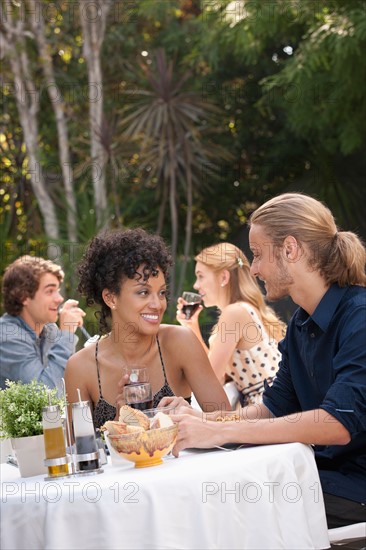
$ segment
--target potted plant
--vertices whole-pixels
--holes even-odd
[[[49,404],[58,405],[63,409],[63,401],[57,394],[57,389],[51,389],[35,380],[28,384],[6,380],[6,388],[0,391],[0,429],[1,439],[9,438],[16,455],[21,476],[27,477],[48,472],[44,464],[45,452],[43,435],[42,414],[43,408]]]

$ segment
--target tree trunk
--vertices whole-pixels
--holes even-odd
[[[83,32],[83,53],[86,60],[88,69],[89,97],[90,134],[91,146],[92,172],[95,206],[98,226],[101,227],[106,222],[107,214],[107,197],[105,172],[107,159],[107,155],[102,143],[103,111],[103,88],[101,64],[101,50],[105,33],[106,21],[112,0],[105,0],[102,2],[92,3],[87,0],[81,0],[79,3],[81,24]]]
[[[112,152],[110,156],[111,174],[110,179],[112,191],[112,194],[114,198],[114,208],[115,220],[118,227],[122,227],[122,222],[121,224],[122,217],[120,208],[119,203],[119,198],[117,190],[118,173],[119,169],[118,165],[116,161]]]
[[[14,91],[28,157],[28,172],[30,176],[30,181],[43,218],[46,236],[52,240],[59,239],[58,221],[54,205],[46,187],[42,170],[38,155],[38,125],[37,116],[39,105],[39,94],[29,72],[30,63],[26,51],[23,26],[24,22],[21,16],[16,22],[10,18],[2,20],[3,30],[3,41],[5,52],[9,57],[14,80]],[[10,0],[5,0],[6,9],[8,14],[13,12]]]
[[[177,255],[178,233],[178,218],[177,214],[176,193],[176,172],[173,166],[171,166],[170,181],[170,192],[169,197],[171,220],[171,230],[172,228],[171,245],[173,266],[172,267],[171,274],[170,289],[172,302],[176,301],[177,297],[175,293],[176,265]],[[172,303],[170,309],[173,309]]]
[[[187,207],[186,220],[185,231],[184,254],[180,272],[179,281],[177,291],[177,296],[180,296],[182,291],[185,278],[186,271],[187,265],[189,258],[192,236],[192,217],[193,201],[192,178],[191,160],[189,152],[189,148],[185,142],[184,144],[185,154],[185,158],[187,181]]]
[[[43,17],[40,11],[37,17],[30,17],[31,27],[34,33],[37,43],[43,72],[48,94],[54,111],[58,137],[60,163],[67,207],[67,224],[68,238],[70,242],[77,242],[77,212],[76,201],[74,191],[74,183],[69,151],[69,142],[67,125],[64,113],[65,111],[65,105],[61,94],[61,90],[57,87],[52,61],[45,35],[44,22]],[[36,0],[27,0],[32,13],[36,13]]]
[[[156,231],[158,235],[162,235],[161,234],[163,230],[163,226],[167,201],[168,195],[168,185],[165,179],[163,180],[162,195],[161,202],[160,202],[158,218],[157,229]]]

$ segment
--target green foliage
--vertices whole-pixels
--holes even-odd
[[[220,240],[229,240],[243,246],[247,240],[241,231],[251,211],[269,197],[285,191],[300,190],[324,200],[336,215],[338,224],[366,236],[363,183],[365,168],[363,154],[366,132],[365,74],[366,16],[364,0],[304,0],[300,2],[285,0],[214,0],[140,0],[112,3],[102,52],[105,116],[100,138],[108,158],[107,172],[109,215],[106,225],[121,227],[140,225],[150,230],[159,229],[169,243],[173,239],[168,197],[165,203],[166,180],[172,167],[176,167],[177,243],[177,273],[181,272],[179,262],[184,256],[188,196],[192,196],[192,252]],[[97,230],[93,192],[88,120],[89,95],[78,9],[70,9],[70,3],[60,2],[54,10],[47,11],[48,0],[42,0],[44,14],[57,13],[56,18],[46,16],[47,39],[53,60],[57,84],[63,94],[68,125],[78,220],[78,245],[81,249]],[[3,113],[0,117],[0,160],[3,177],[1,186],[0,223],[3,230],[1,270],[18,255],[17,249],[38,253],[37,239],[45,250],[41,218],[28,180],[26,155],[16,105],[10,61],[5,55],[3,65]],[[61,241],[67,238],[66,206],[58,157],[55,117],[42,78],[34,42],[28,35],[30,67],[40,88],[39,133],[39,153],[48,188],[57,208]],[[66,273],[65,297],[75,296],[77,282],[75,246],[61,257]],[[169,82],[161,78],[154,53],[163,47],[167,58],[182,75],[190,75],[182,86],[175,77]],[[168,141],[168,127],[170,136],[178,130],[193,153],[187,158],[184,148],[177,146],[172,158],[162,143]],[[175,94],[171,101],[177,108],[172,114],[161,99],[168,89]],[[221,112],[214,123],[206,108],[211,104],[218,106]],[[124,137],[122,130],[129,119],[134,139]],[[187,168],[190,164],[192,190],[188,189]],[[172,124],[161,130],[169,113]],[[225,152],[230,151],[232,160],[225,159]],[[185,286],[190,282],[183,276]]]
[[[364,100],[366,88],[364,53],[366,46],[366,12],[359,6],[355,8],[350,7],[320,14],[316,23],[309,21],[304,35],[298,44],[293,56],[285,63],[282,70],[276,74],[263,80],[266,91],[265,100],[271,97],[279,102],[287,112],[289,125],[297,134],[320,142],[327,151],[333,153],[340,150],[345,156],[360,149],[366,138],[366,127],[364,123],[366,116],[366,105]]]
[[[238,2],[223,1],[205,3],[207,13],[196,23],[200,46],[195,49],[196,66],[206,62],[207,70],[201,87],[224,108],[232,129],[232,140],[227,142],[237,159],[226,173],[226,186],[217,187],[216,195],[220,194],[219,204],[214,204],[207,196],[206,235],[215,240],[225,238],[216,228],[228,222],[227,240],[235,240],[240,226],[255,207],[271,196],[288,191],[303,191],[325,201],[335,214],[340,226],[366,235],[366,226],[361,206],[365,199],[363,150],[366,136],[365,111],[366,66],[364,57],[366,16],[363,0],[311,2],[289,2],[285,0]]]
[[[5,389],[0,391],[0,428],[1,438],[14,438],[38,435],[43,434],[42,417],[42,409],[50,404],[54,405],[60,405],[62,410],[63,400],[57,396],[57,389],[51,389],[35,380],[27,384],[7,380]]]
[[[168,60],[164,49],[158,49],[150,59],[152,63],[141,67],[141,73],[148,83],[141,89],[135,90],[133,94],[133,102],[128,102],[121,115],[123,134],[126,141],[131,140],[139,145],[137,156],[139,160],[140,178],[146,182],[154,181],[161,201],[158,230],[161,234],[169,197],[173,266],[172,294],[174,298],[175,282],[174,272],[178,246],[178,203],[180,203],[180,211],[186,213],[185,231],[185,253],[187,257],[190,244],[193,209],[193,198],[202,193],[202,173],[205,166],[210,167],[211,177],[215,176],[215,166],[218,161],[230,160],[231,156],[227,151],[207,136],[219,133],[221,129],[217,124],[221,112],[215,104],[197,92],[190,90],[189,84],[192,79],[191,71],[178,71],[172,60]]]

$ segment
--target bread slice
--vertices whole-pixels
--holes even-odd
[[[119,421],[127,424],[131,426],[139,426],[146,430],[150,429],[150,421],[148,417],[141,411],[137,409],[132,408],[127,405],[121,406],[119,417]]]
[[[152,419],[150,423],[150,429],[156,429],[168,427],[172,426],[174,424],[170,416],[162,412],[158,412]]]
[[[136,433],[146,431],[140,426],[129,425],[123,422],[115,421],[107,421],[101,428],[102,431],[108,431],[109,435],[123,435],[132,433]]]
[[[101,428],[102,431],[108,431],[110,435],[117,435],[124,434],[128,433],[127,429],[128,427],[126,423],[122,423],[115,421],[107,421]]]
[[[145,431],[143,427],[139,426],[129,425],[127,425],[127,433],[140,433]]]

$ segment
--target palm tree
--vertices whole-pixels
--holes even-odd
[[[166,59],[165,50],[159,49],[154,56],[155,64],[144,68],[148,89],[134,91],[134,102],[125,107],[122,125],[124,138],[138,141],[140,145],[141,172],[149,166],[149,178],[157,178],[160,203],[157,227],[157,233],[161,232],[169,200],[171,231],[171,246],[174,265],[172,274],[171,287],[172,302],[180,293],[184,278],[191,245],[194,192],[198,192],[202,186],[202,173],[204,168],[208,168],[214,176],[215,166],[221,160],[228,160],[232,157],[225,149],[211,142],[206,137],[221,130],[216,123],[221,110],[198,93],[184,90],[191,76],[191,72],[186,72],[182,75],[176,75],[173,62]],[[177,290],[175,284],[177,251],[178,247],[178,203],[181,187],[184,191],[186,198],[186,215],[184,249],[184,256]]]

